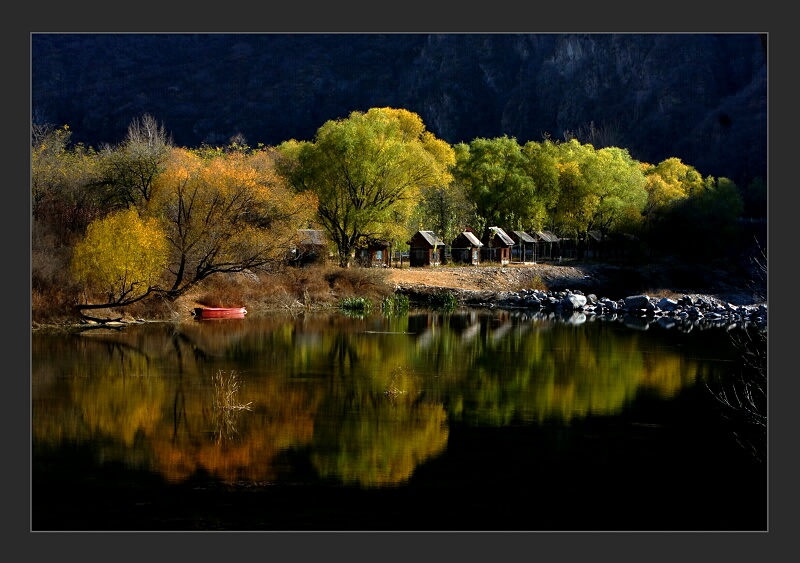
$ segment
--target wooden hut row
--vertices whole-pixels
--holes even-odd
[[[527,263],[535,263],[538,258],[553,258],[553,246],[558,244],[561,239],[545,230],[532,235],[520,230],[508,233],[498,226],[488,228],[488,234],[480,240],[472,229],[468,228],[457,236],[450,244],[450,260],[454,263],[476,265],[482,262],[490,262],[506,265],[512,262]],[[410,249],[410,266],[438,265],[445,262],[444,250],[445,244],[433,231],[418,231],[408,242]]]
[[[449,258],[445,253],[446,243],[430,230],[418,230],[407,243],[409,247],[409,264],[413,267],[444,265],[448,258],[454,263],[473,265],[488,262],[504,265],[511,263],[534,263],[538,260],[552,259],[556,256],[561,256],[560,239],[548,231],[538,231],[532,234],[517,230],[507,232],[496,225],[488,228],[486,237],[480,238],[474,230],[467,228],[454,238],[449,247]],[[303,229],[298,231],[298,241],[290,259],[298,265],[325,260],[331,256],[323,230]],[[356,263],[365,267],[388,267],[392,265],[390,243],[382,240],[370,239],[366,244],[356,250]]]

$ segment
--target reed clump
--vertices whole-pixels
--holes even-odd
[[[224,370],[219,370],[212,376],[214,390],[212,402],[212,409],[217,441],[224,439],[231,439],[236,433],[236,428],[238,421],[238,416],[241,411],[251,411],[252,401],[245,403],[240,402],[239,395],[241,388],[240,378],[236,371],[225,372]]]

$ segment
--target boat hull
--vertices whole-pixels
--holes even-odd
[[[206,307],[197,307],[194,312],[195,317],[199,319],[239,318],[244,318],[247,313],[246,309],[243,307],[228,308]]]

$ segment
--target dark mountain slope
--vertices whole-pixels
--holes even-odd
[[[343,34],[339,35],[269,34],[38,34],[32,36],[32,107],[34,120],[72,127],[74,140],[96,146],[120,141],[132,119],[148,112],[164,123],[178,145],[223,144],[239,133],[251,144],[274,145],[291,138],[309,140],[326,120],[345,117],[352,111],[382,106],[401,107],[419,114],[430,131],[451,143],[507,134],[521,141],[541,140],[544,133],[561,140],[567,131],[598,147],[609,145],[626,147],[634,158],[654,163],[675,155],[705,175],[727,176],[743,186],[756,176],[767,178],[767,61],[764,37],[753,34],[440,34]]]

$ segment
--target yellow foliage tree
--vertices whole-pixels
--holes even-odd
[[[200,281],[215,273],[238,272],[263,266],[283,258],[295,239],[298,228],[305,228],[316,212],[316,198],[310,193],[294,194],[274,172],[274,164],[268,162],[268,156],[237,151],[227,152],[203,150],[173,149],[165,171],[156,179],[147,212],[163,221],[170,244],[170,259],[168,269],[172,277],[171,286],[165,291],[168,297],[175,298]]]
[[[645,189],[647,193],[647,203],[642,213],[647,227],[663,218],[664,214],[676,203],[687,198],[692,194],[700,192],[703,188],[703,178],[694,167],[685,164],[678,158],[672,157],[662,161],[658,165],[642,164],[642,169],[646,180]]]
[[[78,310],[93,309],[126,305],[142,299],[155,289],[166,265],[168,253],[168,243],[164,232],[157,220],[141,218],[136,210],[132,208],[111,214],[90,224],[85,237],[74,248],[71,265],[71,270],[76,279],[84,284],[88,298],[99,303],[77,305]]]

